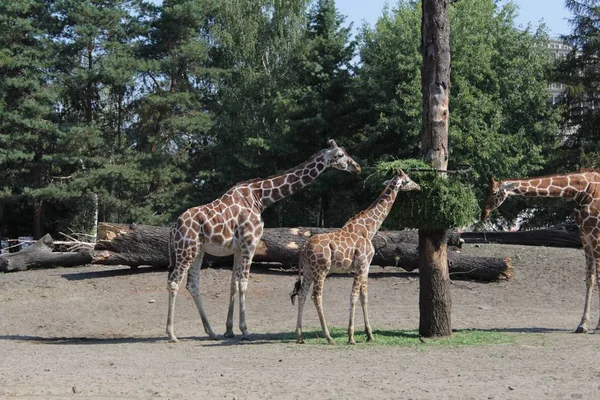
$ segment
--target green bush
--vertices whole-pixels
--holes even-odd
[[[367,180],[367,185],[373,185],[373,189],[387,179],[399,168],[403,170],[416,182],[421,186],[421,191],[401,192],[383,226],[393,229],[421,229],[427,231],[436,231],[472,225],[481,210],[471,188],[471,184],[461,174],[448,174],[446,179],[434,171],[411,171],[411,169],[432,169],[429,165],[420,160],[409,159],[379,163]]]

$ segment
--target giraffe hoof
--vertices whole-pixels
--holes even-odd
[[[355,345],[356,343],[357,342],[353,339],[352,339],[348,341],[348,344],[351,345]]]
[[[304,344],[304,340],[301,338],[299,339],[297,339],[296,343],[299,344]]]
[[[332,340],[328,340],[327,343],[327,345],[331,345],[331,346],[335,345],[335,342]]]
[[[173,336],[169,338],[169,342],[173,343],[177,343],[180,341],[176,338],[178,337]]]
[[[582,325],[578,326],[576,330],[575,329],[574,333],[588,333],[588,328],[584,326],[580,326]]]
[[[368,336],[366,340],[368,342],[374,342],[374,337],[372,336]]]
[[[235,336],[236,335],[232,332],[234,331],[226,331],[223,336],[226,338],[234,338]]]

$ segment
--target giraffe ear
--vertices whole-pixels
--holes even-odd
[[[495,178],[492,176],[490,176],[489,181],[490,185],[492,185],[493,186],[496,182]]]
[[[336,148],[338,147],[336,143],[333,139],[329,139],[328,143],[331,148]]]
[[[398,174],[396,175],[402,176],[406,175],[404,171],[402,169],[398,168],[396,172]]]

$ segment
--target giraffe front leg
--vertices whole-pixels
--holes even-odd
[[[354,323],[356,303],[358,300],[359,293],[361,284],[359,276],[355,276],[353,282],[350,303],[350,312],[348,330],[348,344],[356,344],[354,336]]]

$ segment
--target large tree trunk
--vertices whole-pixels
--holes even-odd
[[[168,254],[168,240],[169,228],[143,225],[108,224],[102,222],[99,226],[99,240],[94,248],[81,249],[79,253],[50,253],[56,248],[49,235],[36,244],[36,248],[12,255],[0,257],[0,271],[19,271],[34,267],[74,266],[83,264],[128,265],[134,267],[145,265],[167,267],[169,263]],[[275,262],[283,268],[291,268],[298,265],[298,253],[305,241],[313,234],[329,232],[334,229],[318,228],[272,228],[266,230],[258,247],[254,260],[255,266],[265,263],[272,267]],[[373,261],[373,265],[400,267],[408,271],[412,271],[419,268],[419,261],[417,245],[418,239],[416,231],[382,231],[373,240],[376,251]],[[448,260],[453,277],[488,281],[509,279],[512,275],[510,259],[468,256],[460,252],[448,251]],[[206,255],[205,266],[232,266],[232,257],[215,257]],[[458,235],[454,233],[448,237],[455,243],[460,243]]]
[[[447,169],[448,159],[448,133],[450,78],[450,28],[448,14],[449,0],[422,0],[422,39],[421,48],[423,61],[421,79],[421,87],[423,99],[423,119],[421,145],[423,159],[434,168],[443,171]],[[419,232],[420,271],[420,317],[419,334],[424,337],[445,337],[451,335],[451,304],[449,272],[446,257],[447,251],[444,231],[436,232]]]

